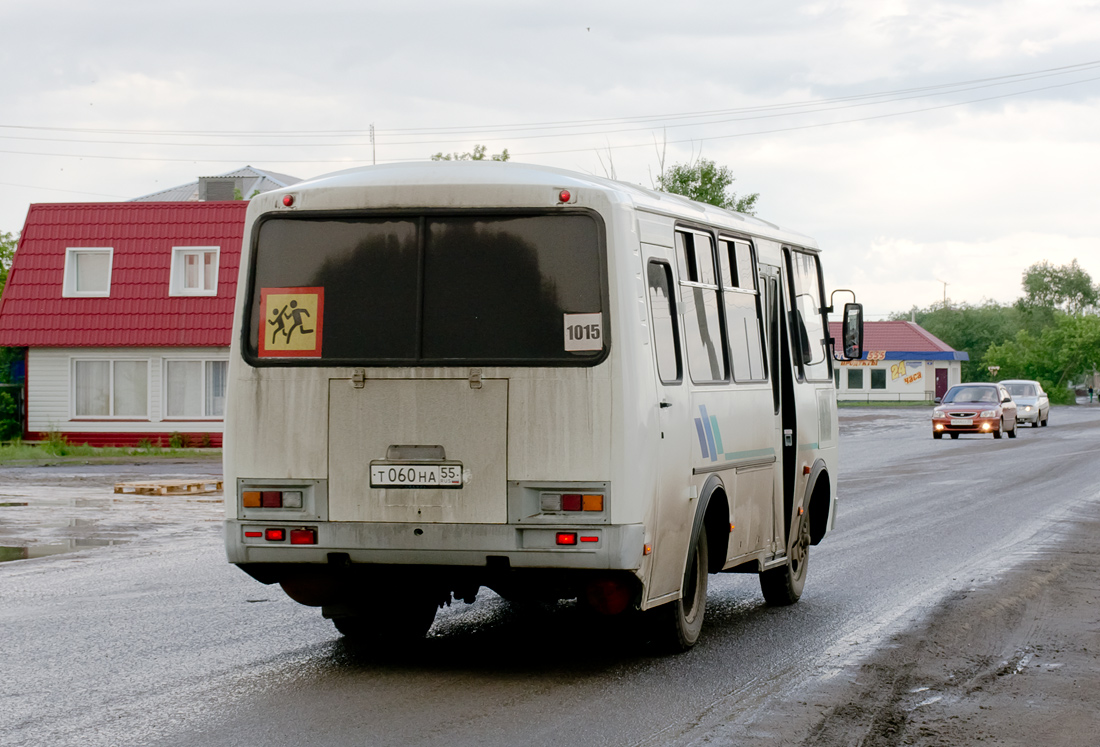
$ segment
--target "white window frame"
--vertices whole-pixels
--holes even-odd
[[[169,296],[216,296],[218,287],[220,263],[220,246],[175,246],[172,251],[169,292]],[[191,254],[205,255],[210,253],[214,255],[213,287],[209,289],[203,288],[188,288],[184,287],[185,275],[184,264],[186,255]]]
[[[132,422],[151,422],[151,367],[149,358],[139,357],[78,356],[72,356],[69,363],[70,390],[70,399],[69,408],[71,421],[109,421]],[[116,362],[146,362],[146,392],[145,415],[76,415],[76,389],[77,385],[76,368],[76,362],[109,362],[108,391],[108,412],[113,412],[115,408],[114,395],[114,375]]]
[[[205,410],[206,398],[206,363],[211,362],[220,362],[228,364],[228,357],[208,357],[200,358],[178,357],[164,357],[162,364],[162,385],[161,400],[163,404],[161,416],[163,422],[178,422],[207,421],[220,422],[224,420],[224,415],[198,415],[194,416],[178,415],[172,415],[168,414],[169,398],[168,364],[174,362],[200,362],[200,400]]]
[[[68,247],[66,251],[62,297],[109,297],[112,279],[113,267],[113,247]],[[104,254],[108,255],[107,280],[107,289],[103,291],[77,291],[76,286],[76,256],[82,254]]]

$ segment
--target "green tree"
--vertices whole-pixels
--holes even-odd
[[[446,154],[440,152],[431,156],[431,161],[475,161],[486,160],[487,151],[487,147],[483,145],[475,145],[472,152]],[[488,158],[493,161],[504,162],[510,160],[509,151],[505,148],[500,154],[493,154]]]
[[[988,365],[1000,365],[999,378],[1026,378],[1040,381],[1054,403],[1073,404],[1074,394],[1066,385],[1100,368],[1100,317],[1089,314],[1073,315],[1057,311],[1052,325],[1035,334],[1028,330],[1020,330],[1013,339],[991,346],[985,355]]]
[[[990,301],[978,306],[964,304],[952,306],[937,303],[926,309],[913,309],[909,312],[892,314],[890,318],[894,320],[908,320],[912,318],[922,327],[955,349],[969,353],[970,360],[962,362],[962,381],[988,380],[986,354],[991,346],[1013,338],[1021,329],[1022,315],[1019,309]]]
[[[657,190],[681,195],[696,201],[710,204],[726,209],[750,215],[755,215],[755,206],[760,194],[754,193],[740,197],[729,189],[735,180],[731,170],[726,166],[719,166],[713,161],[701,157],[693,162],[686,164],[675,164],[662,170],[657,177]]]
[[[6,284],[7,277],[12,263],[18,242],[18,235],[7,232],[0,231],[0,294]]]
[[[1029,267],[1023,274],[1022,284],[1025,296],[1017,303],[1022,307],[1034,307],[1046,309],[1058,309],[1071,314],[1080,314],[1096,306],[1100,293],[1087,272],[1079,266],[1075,258],[1069,265],[1055,266],[1044,260]]]

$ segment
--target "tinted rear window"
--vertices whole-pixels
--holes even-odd
[[[279,359],[285,333],[312,332],[324,314],[317,352],[289,354],[332,363],[438,365],[474,363],[591,364],[605,357],[608,326],[603,312],[606,282],[599,224],[588,214],[506,216],[438,215],[392,218],[362,217],[321,218],[279,217],[262,222],[256,236],[251,306],[246,345],[250,358]],[[293,318],[288,304],[278,308],[260,308],[265,294],[293,300],[296,293],[321,295],[322,312]],[[266,351],[260,347],[261,328],[265,336]]]

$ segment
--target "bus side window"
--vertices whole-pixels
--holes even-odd
[[[671,268],[665,263],[651,260],[648,265],[648,292],[654,342],[654,348],[659,378],[663,384],[678,384],[682,379],[682,373],[675,304],[671,274]]]
[[[734,379],[738,381],[757,381],[766,379],[763,349],[763,330],[760,299],[756,285],[751,246],[746,242],[727,240],[721,240],[719,253],[723,277],[723,292]]]
[[[709,235],[697,232],[676,231],[677,256],[683,264],[687,266],[688,275],[682,275],[680,283],[683,301],[681,313],[684,318],[688,367],[692,380],[696,383],[715,383],[727,381],[726,359],[719,319],[719,288],[716,281],[713,257],[713,242]]]
[[[799,355],[802,374],[806,379],[815,381],[828,380],[831,372],[830,359],[827,354],[826,329],[822,307],[822,280],[816,256],[806,252],[788,249],[786,253],[791,287],[792,307],[792,332],[796,351]]]

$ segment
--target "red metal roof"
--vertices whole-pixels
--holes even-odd
[[[237,277],[247,201],[228,202],[186,202],[35,204],[30,208],[0,304],[0,346],[41,347],[229,346]],[[180,246],[220,246],[217,295],[198,297],[169,296],[169,286],[173,248]],[[62,294],[67,247],[110,247],[114,248],[109,297],[64,298]]]
[[[864,325],[864,350],[871,351],[935,352],[950,352],[954,349],[915,323],[908,321],[867,321]],[[830,322],[830,333],[839,346],[842,331],[840,322]]]

